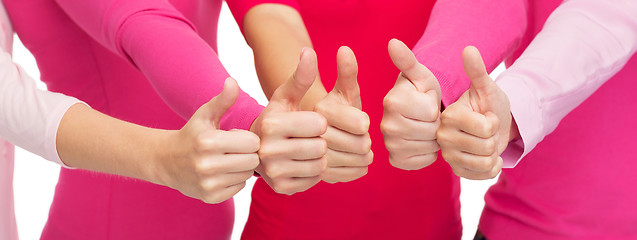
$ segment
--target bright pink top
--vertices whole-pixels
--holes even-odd
[[[486,204],[480,224],[480,229],[488,239],[637,239],[637,191],[634,184],[637,180],[635,155],[637,130],[636,120],[637,84],[637,57],[631,57],[637,50],[637,1],[568,0],[553,12],[546,21],[546,15],[558,4],[541,0],[534,3],[533,9],[538,9],[530,17],[536,26],[530,37],[537,33],[545,20],[545,26],[516,62],[497,79],[497,83],[507,94],[511,102],[511,110],[519,128],[521,139],[510,144],[503,156],[505,167],[516,167],[503,170],[498,181],[485,196]]]
[[[305,192],[287,196],[274,193],[265,182],[259,179],[254,187],[250,215],[243,234],[243,239],[459,239],[461,235],[459,192],[459,180],[451,171],[447,163],[441,158],[431,166],[417,171],[405,171],[390,166],[379,126],[383,110],[382,100],[394,84],[399,72],[392,63],[387,52],[387,44],[391,38],[401,39],[409,46],[415,46],[418,59],[436,72],[443,87],[443,98],[446,103],[453,102],[465,90],[458,90],[456,85],[468,87],[469,82],[464,73],[461,60],[461,51],[468,43],[482,47],[488,66],[492,69],[519,44],[524,29],[525,3],[517,0],[492,0],[488,1],[456,0],[425,1],[421,0],[375,1],[351,0],[273,0],[228,0],[229,5],[239,23],[248,10],[258,3],[275,2],[286,4],[298,9],[305,23],[318,55],[320,75],[327,90],[331,90],[336,79],[336,52],[340,45],[348,45],[353,49],[359,62],[359,81],[363,103],[363,110],[369,114],[371,121],[370,131],[375,159],[366,176],[353,182],[333,184],[321,183]]]
[[[123,120],[155,128],[179,129],[196,109],[221,91],[227,74],[215,54],[217,20],[221,5],[220,1],[175,0],[170,3],[160,0],[61,0],[57,1],[45,0],[26,1],[18,0],[4,0],[5,5],[16,31],[25,45],[36,56],[42,79],[51,90],[77,97],[98,110]],[[173,189],[123,177],[78,170],[62,169],[47,224],[42,235],[42,239],[230,239],[234,216],[232,199],[213,206],[185,196]],[[256,102],[241,91],[236,104],[222,120],[222,128],[248,128],[262,109]]]

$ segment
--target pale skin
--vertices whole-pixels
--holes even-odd
[[[251,177],[259,162],[257,151],[260,145],[258,136],[248,131],[241,130],[219,131],[219,119],[235,102],[238,92],[238,85],[231,77],[225,81],[223,92],[209,102],[201,106],[184,127],[179,130],[163,130],[148,128],[115,119],[100,113],[82,104],[76,104],[67,111],[60,124],[57,135],[57,149],[60,157],[68,166],[132,177],[173,188],[188,196],[199,199],[207,203],[220,203],[230,198],[245,186],[245,181]]]
[[[507,96],[495,83],[489,76],[479,52],[475,47],[470,46],[463,49],[463,62],[465,71],[471,82],[471,87],[457,101],[446,108],[441,117],[441,124],[436,134],[440,145],[443,157],[450,165],[456,175],[470,179],[479,180],[495,178],[501,170],[503,162],[501,156],[510,141],[519,137],[519,132],[510,112],[510,104]]]
[[[475,47],[467,47],[463,52],[463,60],[465,71],[471,82],[471,87],[454,103],[450,105],[440,114],[441,97],[439,84],[435,77],[426,67],[419,63],[408,47],[398,40],[392,39],[389,44],[389,53],[395,65],[401,72],[395,85],[383,100],[385,109],[381,126],[385,139],[385,144],[390,153],[390,161],[393,166],[407,170],[416,170],[430,165],[436,160],[438,150],[441,150],[443,158],[448,162],[457,176],[478,180],[494,178],[501,171],[502,165],[501,155],[510,141],[519,136],[517,126],[511,116],[508,97],[497,86],[489,76],[479,53]]]
[[[437,158],[437,153],[440,148],[436,140],[436,131],[440,124],[441,91],[438,82],[433,74],[423,65],[419,63],[409,48],[399,40],[391,39],[388,45],[389,54],[395,66],[401,71],[395,84],[383,100],[384,112],[380,127],[384,137],[385,145],[389,152],[389,161],[395,167],[406,170],[417,170],[431,165]]]
[[[306,190],[318,183],[321,179],[321,175],[327,166],[325,156],[327,149],[327,144],[321,136],[327,131],[327,121],[323,116],[315,112],[309,111],[300,111],[300,104],[301,100],[312,84],[317,74],[316,55],[310,48],[303,50],[297,69],[289,81],[280,86],[273,94],[268,105],[256,121],[261,123],[253,123],[253,131],[258,133],[261,137],[261,147],[258,153],[262,163],[256,170],[275,192],[289,195]]]
[[[163,130],[148,128],[111,118],[82,104],[73,105],[65,114],[58,129],[57,138],[57,149],[60,157],[67,166],[137,178],[176,189],[185,195],[210,203],[220,203],[232,197],[245,186],[245,181],[257,171],[281,193],[290,194],[307,189],[317,183],[326,165],[324,156],[327,149],[325,141],[320,136],[325,133],[327,126],[325,118],[318,113],[306,111],[297,111],[299,102],[311,84],[316,74],[316,54],[310,50],[305,52],[296,73],[276,92],[268,105],[252,124],[251,131],[239,130],[224,131],[219,129],[220,118],[235,103],[239,87],[234,79],[228,78],[221,93],[209,102],[201,106],[181,130]],[[264,165],[259,166],[260,158],[266,160]]]
[[[327,149],[325,157],[327,164],[319,179],[330,183],[351,181],[366,175],[373,158],[373,154],[371,150],[371,141],[368,130],[370,124],[368,116],[361,109],[360,91],[357,82],[357,74],[358,68],[354,54],[349,48],[341,48],[337,54],[338,76],[334,89],[328,93],[321,83],[317,73],[314,78],[310,88],[300,102],[300,109],[309,110],[319,113],[327,120],[327,128],[322,137],[327,142]],[[260,4],[248,11],[244,18],[243,27],[247,41],[254,51],[256,68],[258,76],[266,96],[274,98],[273,90],[283,84],[282,80],[292,72],[299,61],[297,54],[299,49],[313,46],[300,14],[293,8],[279,4]],[[261,165],[268,165],[267,160],[262,159]]]

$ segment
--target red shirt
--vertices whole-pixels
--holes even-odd
[[[379,126],[383,114],[382,102],[384,97],[393,86],[399,73],[388,56],[387,45],[391,38],[397,38],[414,47],[423,36],[435,1],[412,0],[382,1],[299,0],[249,1],[227,1],[241,27],[244,14],[254,5],[264,2],[277,2],[290,5],[298,10],[303,18],[318,56],[321,79],[327,90],[331,91],[336,79],[336,54],[339,46],[346,45],[352,48],[357,57],[359,68],[358,80],[360,85],[363,110],[369,114],[371,121],[370,132],[375,159],[369,168],[369,173],[360,179],[346,183],[330,184],[322,182],[307,191],[289,196],[275,193],[261,178],[257,181],[252,194],[252,204],[248,221],[243,234],[243,239],[459,239],[462,231],[460,215],[459,180],[440,156],[433,165],[417,171],[405,171],[392,167],[388,161],[388,155]],[[464,4],[463,15],[456,15],[451,11],[439,13],[439,21],[445,25],[432,33],[440,39],[428,39],[422,42],[419,52],[443,60],[425,65],[435,67],[435,73],[443,83],[443,98],[452,101],[468,88],[468,81],[464,75],[460,61],[462,48],[470,44],[489,50],[485,60],[492,70],[513,48],[524,29],[505,29],[504,34],[491,33],[483,38],[481,33],[496,32],[503,29],[497,22],[494,17],[476,17],[467,11],[474,10],[481,15],[480,10],[486,9],[493,11],[505,9],[519,1],[494,1],[490,3],[470,3],[471,1],[442,1],[437,7],[443,11]],[[444,48],[431,42],[445,39]],[[431,48],[443,54],[439,56],[431,53]],[[475,34],[465,30],[476,26]],[[471,19],[474,23],[466,23],[461,20]],[[524,17],[512,19],[524,22]],[[505,17],[516,12],[508,11]],[[456,22],[446,20],[454,17]]]

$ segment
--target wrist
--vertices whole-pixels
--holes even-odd
[[[162,130],[154,137],[155,141],[150,145],[151,149],[150,164],[143,164],[146,166],[140,166],[144,178],[148,181],[159,185],[168,186],[170,185],[170,178],[168,172],[169,164],[176,161],[175,157],[181,155],[178,153],[180,146],[179,131],[173,130]]]

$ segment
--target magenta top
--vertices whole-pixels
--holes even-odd
[[[535,1],[530,8],[536,10],[529,15],[531,29],[527,36],[527,41],[542,29],[520,57],[496,81],[510,99],[512,113],[518,125],[521,138],[511,143],[502,156],[506,167],[516,167],[503,170],[498,181],[485,196],[486,204],[479,227],[487,239],[637,239],[637,190],[634,184],[637,180],[635,155],[637,130],[636,119],[637,57],[632,57],[637,49],[637,1],[623,1],[570,0],[560,6],[547,18],[560,1]]]
[[[170,2],[158,0],[105,0],[95,1],[77,0],[39,1],[4,0],[5,6],[17,32],[25,46],[34,54],[41,72],[41,77],[50,90],[74,96],[100,111],[123,120],[155,128],[179,129],[196,109],[221,91],[227,74],[215,54],[217,22],[221,1],[174,0]],[[173,189],[123,177],[78,170],[62,169],[47,224],[42,235],[42,239],[211,239],[230,239],[234,215],[232,199],[213,206],[185,196]],[[248,129],[262,108],[250,97],[241,91],[237,102],[222,119],[221,126],[225,129],[235,128]]]

